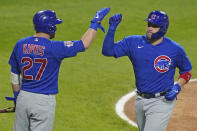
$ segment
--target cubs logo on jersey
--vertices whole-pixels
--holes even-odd
[[[164,55],[161,55],[157,57],[154,61],[154,67],[158,72],[163,73],[168,71],[171,64],[171,60],[168,56]]]

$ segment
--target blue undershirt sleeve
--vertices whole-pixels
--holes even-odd
[[[116,31],[112,30],[109,29],[105,37],[103,44],[102,50],[102,54],[106,56],[114,56],[115,54],[113,48],[114,44],[114,40],[115,32]]]
[[[103,44],[102,53],[103,55],[108,56],[112,56],[116,58],[123,56],[129,56],[129,48],[127,44],[127,38],[125,38],[118,42],[114,43],[114,40],[115,32],[116,31],[112,30],[109,29],[106,36],[105,37]]]

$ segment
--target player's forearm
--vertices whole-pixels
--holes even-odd
[[[177,83],[182,87],[183,86],[187,83],[186,79],[182,78],[179,78]],[[190,74],[192,71],[189,71]],[[189,79],[190,79],[190,78],[189,77]]]
[[[20,89],[20,84],[12,84],[13,93],[14,92],[18,92]]]
[[[96,33],[97,31],[91,28],[90,27],[82,37],[81,39],[83,42],[84,46],[86,49],[89,48],[89,47],[92,43],[96,35]]]
[[[186,84],[186,80],[182,78],[179,78],[177,83],[182,87],[183,86]]]
[[[18,92],[20,89],[20,74],[18,74],[11,72],[11,81],[13,92]]]
[[[108,56],[114,56],[113,45],[114,47],[114,40],[115,32],[116,31],[112,30],[109,29],[106,36],[105,37],[103,44],[102,53],[103,55]]]

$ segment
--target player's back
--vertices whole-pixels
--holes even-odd
[[[61,48],[60,45],[62,45],[63,41],[51,41],[45,38],[37,37],[30,36],[30,37],[25,38],[18,41],[15,47],[15,52],[18,65],[20,69],[20,73],[22,74],[22,90],[38,93],[43,94],[56,94],[58,91],[57,85],[58,83],[58,77],[59,69],[61,62],[63,58],[59,52],[61,52]]]

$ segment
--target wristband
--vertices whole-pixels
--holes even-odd
[[[95,30],[96,32],[99,25],[99,23],[95,22],[91,22],[89,29],[90,28],[91,28]]]
[[[191,80],[191,73],[189,72],[185,72],[187,73],[181,74],[180,73],[179,78],[182,78],[186,80],[186,83],[189,82],[190,78]]]

